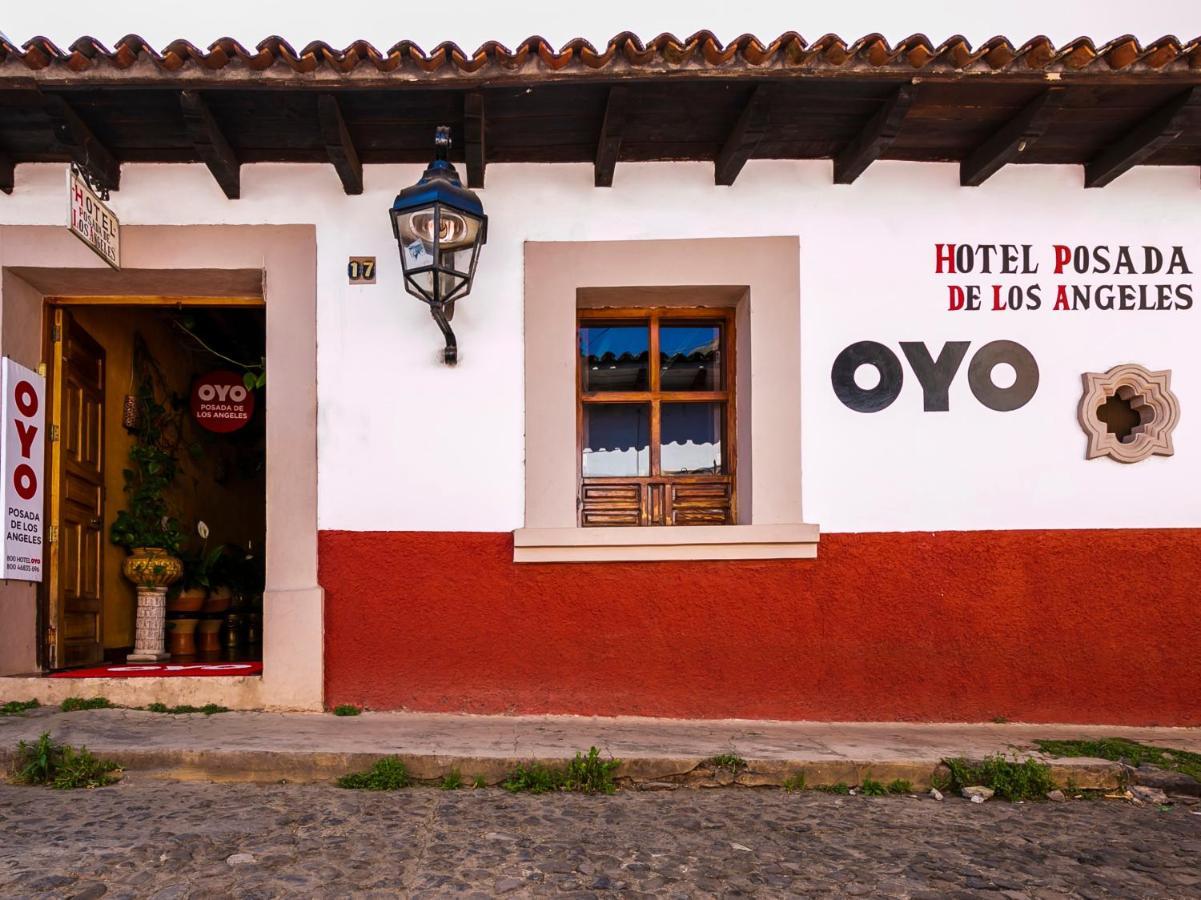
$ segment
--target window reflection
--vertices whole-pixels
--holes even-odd
[[[614,476],[637,477],[649,475],[649,407],[645,404],[589,404],[584,410],[584,444],[582,452],[582,474],[586,477],[601,477]]]
[[[722,389],[721,364],[721,327],[705,325],[662,325],[659,329],[661,389],[665,391],[713,391]]]
[[[582,326],[579,330],[579,352],[582,359],[582,390],[587,393],[605,391],[644,391],[649,389],[648,367],[649,347],[649,330],[647,324],[633,325],[603,326],[598,325]]]
[[[723,471],[722,440],[724,429],[723,405],[719,403],[664,403],[661,408],[661,438],[660,467],[663,474],[718,474]]]

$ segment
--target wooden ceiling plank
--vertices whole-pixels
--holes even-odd
[[[318,97],[318,113],[321,131],[327,155],[339,178],[347,195],[359,195],[363,193],[363,181],[362,164],[348,130],[336,97],[331,94],[323,94]]]
[[[466,143],[466,165],[469,188],[481,188],[485,186],[486,159],[484,95],[481,91],[473,91],[464,95],[464,131]]]
[[[0,192],[11,195],[15,187],[15,163],[6,155],[0,152]]]
[[[594,161],[594,183],[596,187],[612,187],[613,180],[624,134],[629,97],[629,87],[619,84],[609,89]]]
[[[1085,165],[1085,188],[1103,187],[1130,169],[1146,160],[1158,150],[1180,136],[1185,127],[1186,114],[1190,107],[1201,102],[1201,87],[1194,86],[1178,95],[1134,126],[1122,137],[1099,153]]]
[[[743,167],[767,132],[768,126],[771,85],[764,83],[755,86],[734,127],[730,133],[716,159],[714,175],[715,184],[729,186],[733,184]]]
[[[1057,111],[1062,107],[1068,91],[1062,85],[1045,89],[960,163],[960,181],[962,186],[978,186],[1007,164],[1015,160],[1043,136]]]
[[[902,84],[881,109],[869,120],[860,133],[834,160],[834,182],[838,184],[851,184],[875,161],[889,148],[896,138],[913,102],[916,91],[912,84]]]
[[[102,144],[89,127],[63,97],[52,94],[43,94],[43,107],[50,120],[55,138],[67,151],[76,166],[89,172],[98,182],[100,186],[109,190],[118,190],[120,178],[120,165],[113,154]]]
[[[197,153],[207,166],[220,187],[229,199],[238,199],[240,195],[240,164],[230,145],[201,95],[194,91],[182,91],[180,95],[180,103],[189,137]]]

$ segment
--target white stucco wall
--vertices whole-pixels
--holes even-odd
[[[363,196],[346,197],[329,166],[253,165],[242,167],[242,200],[227,201],[203,166],[126,165],[112,204],[124,224],[316,223],[318,236],[319,527],[358,530],[509,530],[523,525],[522,242],[798,234],[801,244],[802,450],[804,518],[829,531],[1201,526],[1201,310],[1053,312],[1052,243],[1183,245],[1194,275],[1120,281],[1186,281],[1201,302],[1201,213],[1197,169],[1138,169],[1103,190],[1084,190],[1079,167],[1008,167],[979,189],[961,189],[956,165],[878,162],[853,186],[833,186],[829,162],[749,162],[733,188],[714,187],[709,163],[621,164],[613,189],[595,189],[590,165],[491,165],[482,196],[491,223],[474,290],[455,316],[462,361],[455,370],[440,365],[441,335],[423,307],[403,293],[399,261],[386,213],[395,192],[419,177],[417,166],[368,166]],[[1107,460],[1084,461],[1084,436],[1075,420],[1082,374],[1124,362],[1171,369],[1182,412],[1174,455],[1126,467]],[[1042,282],[1044,305],[1039,311],[953,313],[946,310],[948,276],[934,275],[935,242],[1033,243],[1042,272],[1004,278],[1002,284]],[[830,363],[847,344],[868,339],[886,344],[902,359],[906,384],[896,403],[878,414],[858,414],[841,405],[830,387]],[[1039,363],[1042,382],[1033,400],[1020,410],[999,414],[980,405],[967,387],[967,364],[976,348],[995,339],[1014,339],[1029,348]],[[63,167],[22,165],[14,195],[0,198],[0,224],[61,224],[67,214]],[[935,357],[946,340],[970,340],[973,345],[952,385],[949,412],[923,413],[921,390],[898,346],[900,341],[925,341]],[[375,286],[348,287],[344,268],[350,255],[375,255],[379,265]],[[1112,276],[1073,276],[1074,282],[1113,282]],[[960,280],[987,284],[994,280],[980,274]]]

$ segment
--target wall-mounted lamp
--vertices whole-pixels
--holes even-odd
[[[427,168],[418,183],[402,190],[393,203],[390,213],[403,267],[406,291],[428,304],[432,315],[445,337],[444,361],[451,366],[457,362],[457,343],[450,325],[456,301],[470,293],[480,247],[487,241],[487,220],[478,196],[463,186],[455,168],[447,159],[451,143],[449,127],[441,126],[436,129],[435,142],[436,158]]]

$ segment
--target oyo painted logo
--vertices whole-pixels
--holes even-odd
[[[893,403],[901,391],[904,379],[902,364],[894,352],[881,343],[865,340],[846,347],[835,359],[831,371],[833,389],[839,400],[850,409],[864,413],[879,412]],[[996,411],[1013,411],[1023,406],[1035,395],[1039,382],[1038,365],[1029,350],[1015,341],[995,340],[982,346],[973,355],[968,367],[968,382],[972,393],[981,404]],[[947,411],[949,407],[949,387],[960,368],[970,346],[970,341],[949,341],[943,345],[937,358],[932,357],[924,342],[900,342],[900,347],[923,391],[923,407],[925,411]],[[873,387],[862,387],[856,380],[856,373],[863,366],[873,367],[880,376]],[[1016,375],[1011,383],[1002,385],[995,380],[994,369],[1006,363]]]

